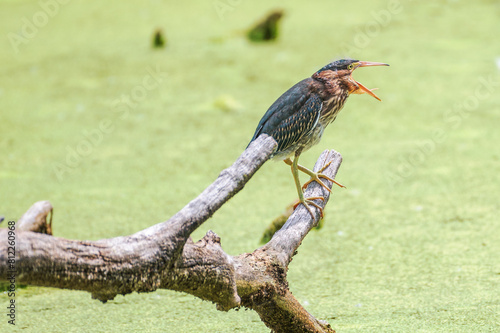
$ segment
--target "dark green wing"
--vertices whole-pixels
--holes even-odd
[[[273,137],[279,143],[276,152],[285,150],[299,141],[302,137],[313,129],[319,118],[322,106],[322,100],[315,94],[311,94],[310,87],[313,79],[309,78],[298,83],[291,88],[273,103],[261,120],[252,139],[253,142],[260,134],[265,133]]]

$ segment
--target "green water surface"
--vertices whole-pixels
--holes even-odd
[[[0,215],[15,221],[37,200],[50,200],[54,208],[54,235],[72,239],[93,240],[131,234],[169,218],[209,185],[244,150],[261,116],[280,94],[333,59],[347,55],[361,60],[387,62],[391,67],[362,68],[355,73],[355,78],[370,88],[377,87],[382,103],[366,95],[352,95],[338,119],[327,129],[320,144],[301,156],[301,162],[310,168],[324,149],[336,149],[345,158],[337,177],[348,189],[334,188],[322,230],[310,232],[290,266],[288,277],[292,292],[313,315],[328,322],[339,332],[500,332],[500,229],[499,225],[500,167],[500,42],[500,3],[496,1],[225,1],[69,1],[62,3],[47,1],[0,1]],[[167,291],[119,296],[105,304],[92,300],[88,292],[29,287],[18,289],[16,327],[7,324],[6,310],[0,311],[0,331],[51,332],[269,332],[254,311],[218,312],[212,304],[184,294]],[[254,251],[266,226],[297,196],[289,168],[282,163],[267,162],[242,191],[192,235],[198,240],[210,229],[221,235],[223,248],[231,255]],[[277,42],[253,44],[245,40],[245,29],[276,8],[285,10]],[[168,45],[163,49],[151,49],[151,37],[158,26],[163,29]],[[1,294],[0,309],[9,304],[7,294]]]

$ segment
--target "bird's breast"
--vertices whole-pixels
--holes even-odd
[[[320,122],[325,126],[334,121],[338,113],[342,108],[349,94],[337,94],[339,95],[334,95],[327,99],[323,103],[322,111],[320,117]]]

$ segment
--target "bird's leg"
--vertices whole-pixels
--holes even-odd
[[[298,169],[303,172],[307,174],[311,177],[308,181],[305,182],[303,186],[304,188],[308,186],[312,181],[316,181],[317,182],[330,192],[331,192],[331,189],[318,178],[324,178],[328,180],[342,188],[346,187],[338,182],[322,173],[332,162],[333,161],[330,161],[322,167],[318,172],[315,172],[307,168],[300,165],[298,165]]]
[[[312,205],[320,210],[321,217],[323,217],[323,209],[317,204],[312,201],[317,199],[325,201],[323,197],[316,197],[304,198],[302,187],[300,183],[298,171],[298,155],[296,154],[293,163],[288,157],[285,161],[285,163],[290,165],[288,162],[292,162],[291,165],[291,169],[294,179],[298,194],[299,198],[299,202],[294,205],[294,210],[301,202],[306,208],[314,220],[315,216],[312,211],[309,205]]]
[[[324,178],[341,187],[345,188],[345,186],[339,183],[333,179],[321,173],[333,162],[331,161],[330,161],[317,172],[315,172],[301,165],[297,164],[297,169],[305,173],[311,177],[308,181],[306,181],[302,187],[302,189],[305,189],[312,181],[316,181],[317,182],[327,190],[331,193],[331,189],[318,178]],[[290,158],[288,158],[283,161],[288,165],[292,166],[293,163]]]

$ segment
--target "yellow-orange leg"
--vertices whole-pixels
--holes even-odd
[[[305,173],[311,177],[311,178],[302,185],[302,189],[305,189],[311,182],[315,181],[317,182],[327,190],[331,192],[330,188],[319,179],[320,178],[324,178],[328,180],[342,188],[345,188],[345,186],[339,183],[333,179],[321,173],[333,162],[331,161],[330,161],[317,172],[315,172],[301,165],[297,164],[297,169]],[[284,160],[285,164],[292,166],[293,163],[290,158],[288,158]]]
[[[346,187],[338,182],[322,173],[332,162],[333,161],[329,161],[326,165],[321,168],[318,172],[315,172],[306,168],[302,166],[300,166],[299,170],[307,174],[311,177],[309,180],[304,183],[303,188],[307,187],[312,181],[316,181],[317,182],[330,192],[331,192],[330,188],[319,179],[320,177],[328,180],[342,188]]]
[[[323,217],[323,209],[317,204],[312,201],[317,199],[324,200],[324,197],[318,197],[304,198],[303,190],[300,183],[298,171],[299,170],[298,165],[298,155],[296,154],[293,163],[288,157],[285,161],[286,164],[291,165],[291,169],[294,179],[298,194],[299,198],[299,202],[294,205],[294,209],[300,204],[304,205],[314,220],[315,216],[312,211],[309,205],[312,205],[320,210],[321,217]]]
[[[322,197],[311,197],[305,199],[305,204],[304,202],[296,201],[298,202],[293,205],[294,210],[300,203],[304,204],[313,218],[314,219],[315,217],[310,209],[311,208],[307,205],[312,205],[316,207],[320,212],[320,217],[324,219],[324,215],[323,210],[319,205],[312,201],[313,200],[320,200],[324,201],[324,198]]]

